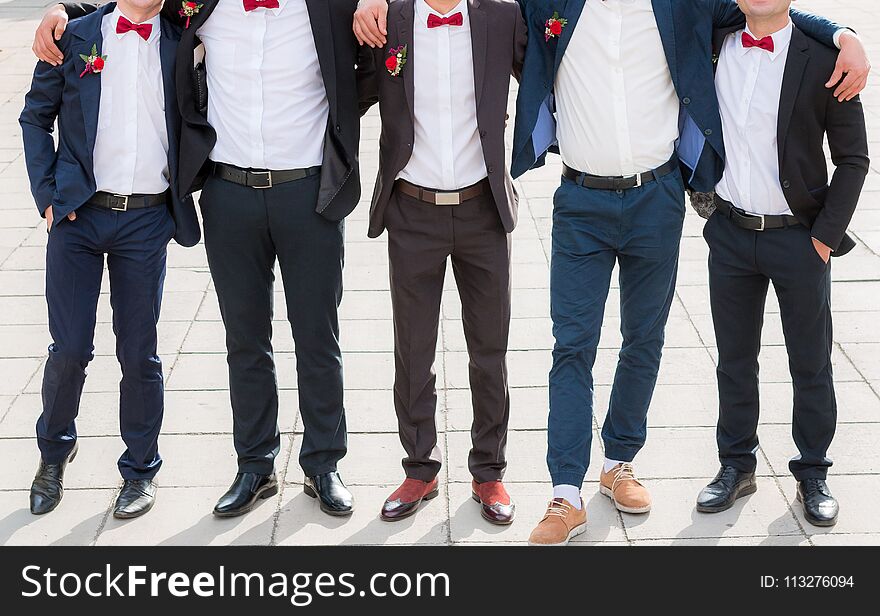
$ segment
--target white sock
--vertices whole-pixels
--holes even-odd
[[[561,484],[553,487],[553,498],[563,498],[578,510],[582,509],[582,503],[579,488],[573,485]]]
[[[607,473],[612,469],[619,464],[624,464],[627,462],[605,458],[604,465],[604,472]]]

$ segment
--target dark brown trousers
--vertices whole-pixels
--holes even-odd
[[[462,320],[469,356],[469,376],[473,407],[472,446],[469,456],[469,470],[478,482],[501,480],[506,466],[505,453],[509,412],[506,358],[510,317],[510,237],[503,228],[494,202],[488,193],[454,206],[437,206],[414,199],[395,190],[384,215],[389,238],[390,278],[395,336],[395,374],[394,397],[401,441],[406,452],[403,464],[407,477],[424,481],[431,481],[440,471],[441,461],[435,418],[437,403],[435,361],[442,294],[447,263],[450,257],[462,305]]]

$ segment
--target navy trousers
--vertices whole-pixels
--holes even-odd
[[[320,176],[316,175],[263,190],[250,188],[210,177],[199,199],[204,221],[206,250],[225,328],[234,438],[240,472],[271,473],[280,447],[277,382],[272,342],[274,267],[277,260],[280,265],[287,304],[285,314],[291,326],[295,345],[299,403],[303,432],[300,463],[308,477],[333,471],[347,450],[347,439],[343,400],[343,373],[337,311],[342,295],[344,222],[329,221],[316,212]]]
[[[554,197],[550,293],[554,338],[553,363],[549,379],[550,401],[547,462],[554,485],[582,485],[589,462],[592,431],[594,365],[613,268],[619,263],[621,329],[623,340],[602,435],[607,458],[630,462],[645,443],[647,413],[659,370],[665,327],[674,293],[684,212],[684,188],[678,170],[659,179],[634,188],[622,191],[587,189],[564,177]]]
[[[809,230],[801,225],[759,232],[746,230],[737,226],[717,211],[704,226],[704,236],[709,246],[710,299],[718,350],[717,375],[720,405],[717,439],[721,463],[749,473],[756,469],[757,429],[759,418],[759,355],[766,297],[771,281],[777,295],[794,391],[792,432],[799,454],[790,461],[789,467],[796,479],[825,478],[832,461],[825,455],[835,433],[837,413],[831,362],[832,340],[832,323],[830,299],[830,265],[824,263],[813,247]]]
[[[164,388],[161,362],[157,354],[157,330],[165,275],[167,246],[176,229],[168,208],[163,206],[120,212],[86,206],[78,209],[76,221],[57,220],[48,238],[46,268],[46,293],[51,340],[42,386],[43,411],[36,426],[39,447],[44,460],[51,464],[60,463],[73,448],[77,435],[75,424],[88,365],[93,357],[97,305],[101,288],[105,254],[110,278],[110,292],[117,357],[122,370],[119,408],[121,436],[127,448],[117,463],[124,479],[152,479],[161,467],[158,442],[164,407]]]

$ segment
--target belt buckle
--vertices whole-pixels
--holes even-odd
[[[437,192],[435,195],[435,205],[442,206],[455,206],[460,205],[461,201],[460,196],[460,192]]]
[[[755,231],[764,231],[765,229],[765,216],[763,215],[754,215],[759,218],[760,222],[760,227]]]
[[[635,187],[639,187],[643,184],[642,179],[642,174],[637,172],[634,176],[636,182]]]
[[[116,207],[111,203],[110,209],[114,211],[119,211],[123,212],[128,210],[129,196],[123,195],[114,194],[111,198],[118,199],[122,199],[123,207]]]
[[[251,171],[250,173],[253,175],[265,175],[267,179],[268,183],[265,185],[256,186],[252,186],[252,188],[257,189],[268,189],[273,187],[272,170],[268,171]]]

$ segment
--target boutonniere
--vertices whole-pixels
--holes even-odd
[[[85,62],[85,67],[80,75],[80,79],[87,74],[94,73],[99,73],[103,70],[107,56],[99,54],[96,44],[93,44],[90,55],[80,54],[80,58]]]
[[[395,77],[399,75],[407,60],[407,45],[401,45],[400,47],[389,49],[389,57],[386,59],[385,64],[386,68],[391,76]]]
[[[189,29],[191,18],[199,13],[204,4],[198,4],[195,2],[183,0],[182,7],[179,11],[179,15],[182,17],[186,17],[185,29]]]
[[[561,35],[563,28],[567,23],[567,19],[561,18],[560,17],[558,12],[554,12],[552,17],[545,22],[545,40],[549,42],[550,38],[555,38]]]

